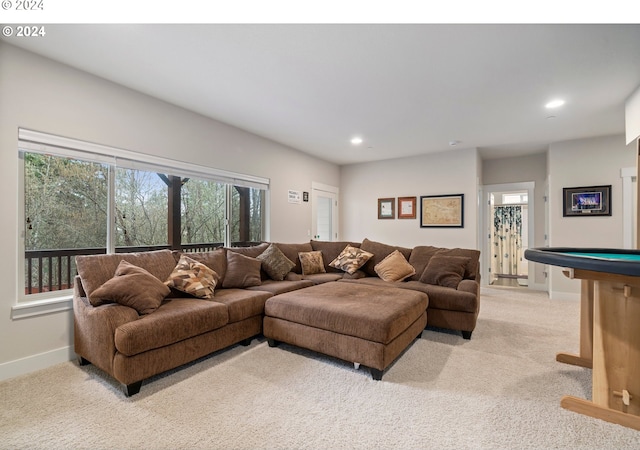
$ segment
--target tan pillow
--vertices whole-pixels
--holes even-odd
[[[420,278],[420,281],[427,284],[439,285],[456,289],[465,274],[465,269],[471,258],[458,256],[448,256],[436,254],[432,257]]]
[[[407,260],[409,260],[412,249],[403,247],[389,245],[380,242],[372,241],[366,238],[365,238],[360,246],[361,249],[373,254],[373,255],[361,269],[370,276],[376,276],[374,267],[387,256],[396,250],[400,251]]]
[[[160,305],[165,297],[170,293],[170,289],[161,281],[144,269],[136,266],[122,259],[116,270],[115,276],[93,291],[90,299],[90,303],[95,306],[105,303],[115,302],[133,308],[141,315],[149,314],[157,309]]]
[[[366,263],[370,259],[374,256],[372,253],[363,250],[359,248],[347,245],[344,249],[329,265],[330,266],[344,271],[352,275]]]
[[[227,251],[227,270],[222,285],[223,288],[243,288],[261,285],[261,277],[260,273],[261,265],[261,261],[255,258],[251,257],[232,251]]]
[[[219,278],[215,271],[211,269],[204,264],[194,260],[185,255],[182,255],[173,271],[165,282],[168,287],[173,288],[199,298],[208,299],[213,298],[215,287]]]
[[[303,275],[308,275],[322,273],[326,273],[323,260],[322,253],[321,251],[312,251],[310,252],[300,252],[298,255],[301,263]]]
[[[295,263],[290,260],[275,244],[271,244],[263,253],[256,257],[256,259],[260,260],[262,264],[262,268],[272,280],[282,281],[289,272],[295,267]]]
[[[400,251],[395,250],[381,261],[381,262],[375,265],[374,270],[383,281],[394,282],[401,281],[415,274],[415,269],[405,258]]]

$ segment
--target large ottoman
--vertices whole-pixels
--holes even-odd
[[[330,282],[274,296],[266,300],[263,333],[268,340],[269,346],[273,347],[282,342],[308,349],[355,363],[357,368],[360,364],[369,367],[373,379],[380,380],[385,369],[421,334],[427,323],[426,311],[428,304],[428,296],[422,292],[386,287],[377,287],[338,282]]]

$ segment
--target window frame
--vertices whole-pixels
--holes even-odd
[[[16,303],[12,309],[12,318],[19,318],[65,310],[71,308],[72,289],[30,294],[25,294],[25,225],[24,221],[25,209],[25,171],[24,153],[37,153],[105,164],[111,169],[124,168],[171,174],[177,176],[203,179],[227,184],[228,193],[234,185],[257,188],[264,191],[263,220],[263,236],[268,240],[269,226],[269,199],[270,179],[249,175],[131,151],[99,144],[49,134],[31,130],[19,128],[18,135],[19,182],[18,187],[18,263]],[[113,219],[115,212],[115,170],[109,170],[109,184],[106,253],[115,253],[115,225]],[[225,245],[229,245],[230,234],[228,220],[225,229]]]

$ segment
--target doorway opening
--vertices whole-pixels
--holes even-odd
[[[486,214],[485,255],[484,260],[486,283],[495,286],[528,287],[530,276],[529,263],[524,257],[524,253],[533,241],[533,207],[533,198],[534,182],[488,186],[485,187],[487,206]]]

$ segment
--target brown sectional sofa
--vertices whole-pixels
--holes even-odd
[[[327,292],[374,291],[383,298],[397,296],[401,289],[411,293],[407,304],[426,306],[426,313],[398,319],[398,312],[386,313],[394,317],[386,326],[394,333],[379,331],[382,342],[355,321],[350,326],[357,329],[335,335],[335,345],[344,347],[337,352],[315,345],[313,335],[288,339],[266,336],[370,366],[374,378],[379,379],[384,369],[420,334],[425,325],[462,331],[464,338],[469,339],[474,328],[479,310],[479,251],[419,246],[412,249],[387,245],[365,239],[362,243],[312,241],[300,244],[278,243],[273,244],[293,265],[274,278],[269,262],[263,259],[271,245],[267,243],[245,248],[221,248],[210,252],[183,253],[167,250],[76,257],[78,273],[74,287],[74,346],[81,364],[92,363],[123,384],[126,396],[138,393],[143,380],[235,344],[248,345],[253,337],[261,335],[269,318],[265,316],[265,307],[272,298],[274,309],[284,297],[305,289]],[[213,274],[215,290],[211,287],[211,298],[200,299],[165,285],[164,281],[175,274],[176,265],[183,254]],[[379,279],[375,266],[397,249],[416,273],[402,281],[392,282]],[[329,265],[349,245],[374,255],[363,267],[351,274]],[[314,324],[315,342],[327,338],[327,331]],[[309,266],[306,256],[321,256],[319,266]],[[116,290],[112,297],[102,295],[106,287]],[[439,267],[445,268],[445,278],[437,271]],[[378,300],[380,311],[387,311],[383,303]],[[457,272],[453,278],[455,286],[451,285],[451,271]],[[454,261],[453,268],[446,265]]]

